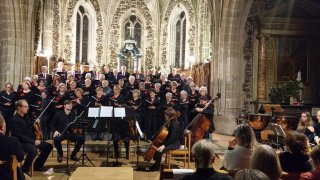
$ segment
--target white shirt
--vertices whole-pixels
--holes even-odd
[[[252,151],[252,149],[243,147],[241,146],[236,146],[235,149],[231,150],[227,150],[226,152],[222,163],[224,167],[228,170],[238,170],[242,169],[249,168],[249,164],[250,158]]]

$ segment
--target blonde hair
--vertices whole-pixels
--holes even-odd
[[[297,127],[297,131],[304,132],[305,128],[309,126],[312,126],[312,120],[311,116],[309,112],[302,112],[301,115],[304,114],[307,116],[307,120],[306,122],[302,122],[301,119],[300,117],[300,119]]]
[[[282,170],[280,165],[279,158],[274,149],[271,147],[267,145],[259,145],[254,151],[251,157],[250,164],[250,168],[258,170],[264,173],[269,176],[270,179],[274,180],[279,179],[282,173]]]
[[[250,126],[251,125],[245,124],[240,124],[242,125],[238,125],[235,130],[235,137],[239,139],[240,141],[238,145],[243,146],[241,147],[252,148],[255,146],[256,142],[255,134]]]

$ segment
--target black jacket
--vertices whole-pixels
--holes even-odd
[[[70,112],[67,116],[64,110],[63,111],[57,112],[55,114],[53,118],[51,123],[50,124],[50,128],[52,132],[53,132],[57,131],[61,133],[67,126],[70,122],[74,121],[76,117],[76,114],[74,112]]]
[[[15,137],[19,140],[20,143],[27,143],[34,144],[35,140],[35,133],[32,126],[33,124],[33,123],[29,115],[27,114],[22,117],[20,114],[16,113],[13,117],[11,121],[8,125],[10,132],[11,130],[11,135]]]

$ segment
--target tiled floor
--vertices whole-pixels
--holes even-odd
[[[40,172],[35,171],[32,177],[33,180],[65,180],[69,178],[69,176],[62,172],[56,172],[59,170],[65,170],[66,166],[66,159],[61,163],[57,163],[56,158],[55,152],[53,157],[50,156],[44,167],[50,170],[46,173]],[[100,141],[88,141],[86,146],[88,150],[87,154],[88,156],[95,166],[106,167],[107,163],[106,142]],[[229,136],[217,134],[214,133],[213,136],[214,143],[216,147],[216,153],[219,157],[219,159],[216,159],[214,166],[215,168],[219,168],[221,166],[221,162],[223,158],[223,155],[228,145],[228,141],[231,137]],[[152,180],[160,178],[160,172],[152,172],[138,171],[134,170],[134,180]],[[118,162],[121,162],[123,166],[136,168],[136,156],[132,156],[129,161],[124,158],[120,158]],[[145,167],[146,166],[150,166],[152,162],[151,163],[143,162],[143,157],[139,156],[139,166]],[[183,168],[183,162],[179,162],[175,161],[174,166],[179,168]],[[113,162],[116,160],[112,158],[112,152],[110,149],[109,158],[109,166]],[[71,174],[74,171],[76,167],[82,166],[81,162],[75,165],[71,170]],[[142,143],[142,148],[148,146],[144,144],[146,143]],[[89,166],[90,164],[89,162],[85,162],[85,165]],[[191,168],[194,168],[194,163],[191,163]],[[70,165],[71,165],[75,162],[71,160]],[[49,171],[53,169],[53,172]],[[134,153],[131,154],[134,155]]]

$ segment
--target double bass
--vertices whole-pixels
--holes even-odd
[[[203,139],[205,135],[208,131],[210,127],[211,123],[211,120],[201,113],[199,113],[189,124],[185,129],[185,134],[187,134],[191,133],[191,144],[193,144],[197,142],[199,140]],[[207,109],[209,105],[221,97],[221,95],[222,94],[218,93],[216,98],[210,100],[203,108],[203,110]],[[190,126],[192,128],[189,130]]]

